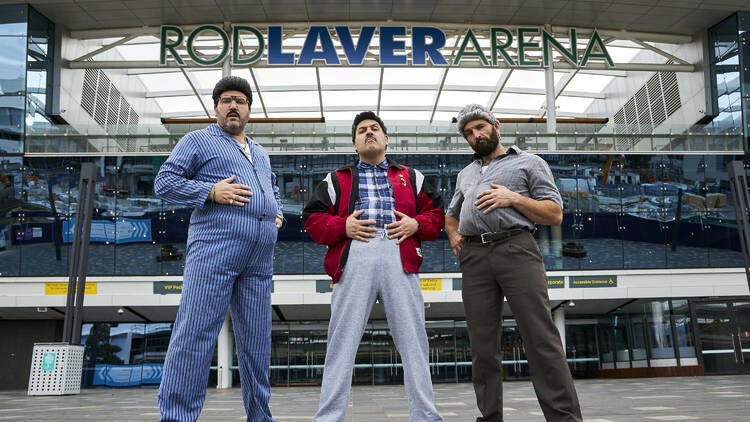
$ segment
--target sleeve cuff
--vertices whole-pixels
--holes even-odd
[[[208,197],[214,184],[207,182],[201,182],[199,191],[198,200],[195,208],[203,209],[207,203]]]

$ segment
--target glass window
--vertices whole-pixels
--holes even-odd
[[[610,318],[601,318],[597,326],[598,330],[598,338],[600,359],[603,364],[609,364],[609,370],[614,367],[613,364],[615,355],[614,352],[614,343],[612,326]],[[608,368],[604,367],[601,369],[608,369]]]
[[[19,4],[15,5],[0,5],[0,36],[25,36],[27,31],[27,16],[28,6],[24,4]]]
[[[472,359],[467,327],[465,321],[455,321],[456,339],[456,360],[457,382],[470,382],[472,378]]]
[[[291,380],[289,378],[289,353],[290,349],[289,336],[289,324],[283,323],[274,323],[272,329],[271,338],[271,357],[269,375],[270,384],[274,386],[283,385],[289,385]]]
[[[711,77],[712,98],[714,102],[714,112],[720,115],[712,123],[713,127],[721,132],[725,132],[742,128],[742,118],[733,114],[733,109],[741,110],[741,106],[738,102],[740,87],[740,49],[738,43],[738,15],[733,15],[708,30],[709,46],[709,58]]]
[[[21,157],[0,157],[0,209],[9,210],[0,214],[0,276],[19,276],[22,244],[19,240],[25,237],[25,228],[22,219],[23,188],[24,184],[23,177],[23,162]]]
[[[672,302],[674,322],[677,334],[677,344],[679,348],[680,358],[692,358],[696,356],[695,352],[694,335],[691,317],[687,300],[673,300]]]
[[[0,155],[8,153],[19,153],[23,152],[23,138],[25,122],[24,121],[24,97],[20,96],[4,96],[0,95]]]
[[[0,95],[15,95],[25,93],[26,69],[26,62],[27,38],[22,36],[1,36],[0,41],[3,47],[0,50],[0,61],[3,65],[0,68]]]
[[[181,268],[184,264],[184,255],[186,251],[184,245],[169,242],[157,243],[155,233],[163,227],[165,220],[161,220],[162,201],[154,195],[153,185],[156,171],[152,157],[118,157],[112,169],[116,174],[110,187],[113,191],[115,210],[114,220],[116,258],[115,265],[115,273],[124,275],[149,274],[163,274],[164,267],[171,268],[176,267]],[[177,220],[186,218],[183,213]],[[178,273],[181,271],[171,270],[167,272]]]
[[[650,347],[651,345],[651,359],[657,359],[674,358],[673,338],[671,329],[669,305],[669,301],[654,301],[646,304],[647,319]]]
[[[629,323],[629,318],[625,315],[618,314],[613,317],[613,322],[615,345],[616,349],[617,367],[620,368],[625,368],[630,367],[630,349],[628,343],[628,334],[627,334]]]
[[[69,270],[69,262],[70,242],[65,241],[63,230],[71,213],[71,189],[74,180],[72,168],[77,164],[68,158],[25,158],[26,170],[23,178],[24,188],[24,208],[27,234],[24,239],[21,263],[21,274],[29,276],[50,275],[67,275]]]

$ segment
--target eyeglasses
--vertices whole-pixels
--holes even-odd
[[[226,105],[230,105],[233,101],[238,105],[244,105],[248,103],[247,99],[244,97],[236,96],[232,96],[226,95],[228,96],[221,96],[218,101],[222,104]]]

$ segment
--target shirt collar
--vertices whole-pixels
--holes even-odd
[[[498,160],[506,157],[512,154],[514,155],[518,155],[520,154],[520,150],[516,145],[512,145],[512,146],[507,148],[506,153],[498,156],[493,159],[492,161]],[[480,166],[483,158],[476,153],[472,156],[472,161],[479,161]]]
[[[386,158],[376,165],[373,165],[360,160],[358,162],[357,167],[361,169],[372,169],[376,168],[376,167],[387,171],[388,167],[388,162]]]
[[[240,148],[243,147],[229,134],[222,129],[215,122],[206,128],[207,131],[212,134],[221,137],[231,141],[235,144]],[[246,135],[245,134],[245,139],[250,147],[251,149],[256,142]]]

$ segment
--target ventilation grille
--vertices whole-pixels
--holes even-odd
[[[635,133],[647,133],[664,122],[682,106],[675,72],[657,72],[647,82],[636,91],[635,95],[626,101],[622,108],[617,111],[612,118],[617,126],[617,133],[625,135]],[[622,150],[631,149],[641,139],[633,136],[617,137],[617,149]]]
[[[130,125],[134,126],[139,124],[139,117],[127,101],[114,86],[102,70],[89,69],[84,70],[84,76],[81,100],[81,106],[88,114],[92,116],[97,123],[103,127],[109,127]]]

